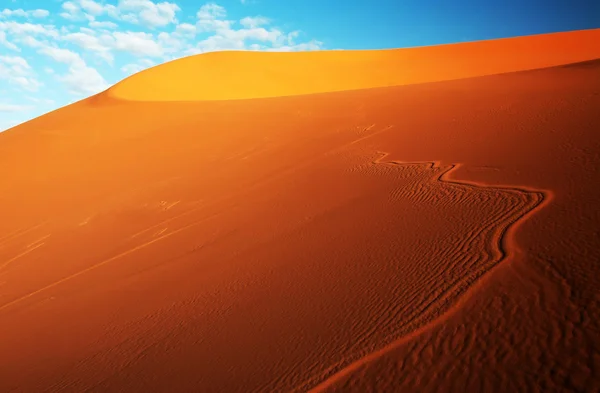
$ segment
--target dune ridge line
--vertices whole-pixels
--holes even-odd
[[[142,71],[123,80],[100,95],[104,98],[132,101],[197,101],[230,100],[290,96],[364,89],[468,78],[472,77],[535,69],[591,60],[599,57],[596,42],[600,42],[600,29],[593,29],[430,46],[377,50],[338,50],[288,53],[281,52],[226,51],[205,53],[176,60]]]

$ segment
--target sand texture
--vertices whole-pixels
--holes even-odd
[[[61,109],[0,134],[0,392],[174,392],[485,391],[600,391],[600,87],[599,59],[560,66],[483,76],[487,71],[449,80],[385,87],[339,84],[336,92],[302,95],[290,88],[283,97],[230,100],[206,97],[140,101],[126,85]],[[600,49],[585,48],[562,58],[576,61],[600,58]],[[549,36],[559,43],[576,33]]]

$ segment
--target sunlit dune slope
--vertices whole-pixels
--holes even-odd
[[[334,51],[304,52],[300,53],[218,52],[198,55],[170,62],[133,75],[108,90],[108,96],[129,100],[152,101],[220,100],[283,96],[339,91],[447,80],[545,67],[594,59],[598,56],[598,43],[600,39],[600,29],[596,29],[435,46],[388,50]]]

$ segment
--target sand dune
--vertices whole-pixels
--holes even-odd
[[[323,51],[298,53],[280,52],[263,53],[255,52],[216,52],[198,55],[173,61],[131,76],[108,90],[108,96],[129,100],[156,101],[223,100],[299,95],[411,84],[463,78],[540,68],[595,59],[598,55],[597,44],[600,40],[600,29],[587,30],[434,46],[387,50],[341,51]]]
[[[600,388],[597,360],[600,346],[598,251],[600,160],[599,122],[595,113],[600,105],[600,61],[544,69],[440,82],[300,96],[227,101],[151,102],[118,99],[111,92],[85,100],[0,134],[0,391],[331,391],[594,391]]]

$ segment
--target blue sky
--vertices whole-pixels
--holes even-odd
[[[445,1],[359,0],[225,0],[212,2],[181,0],[0,0],[0,131],[100,91],[139,70],[180,57],[209,51],[233,49],[290,51],[332,49],[373,49],[428,45],[600,27],[600,1],[566,0]]]

